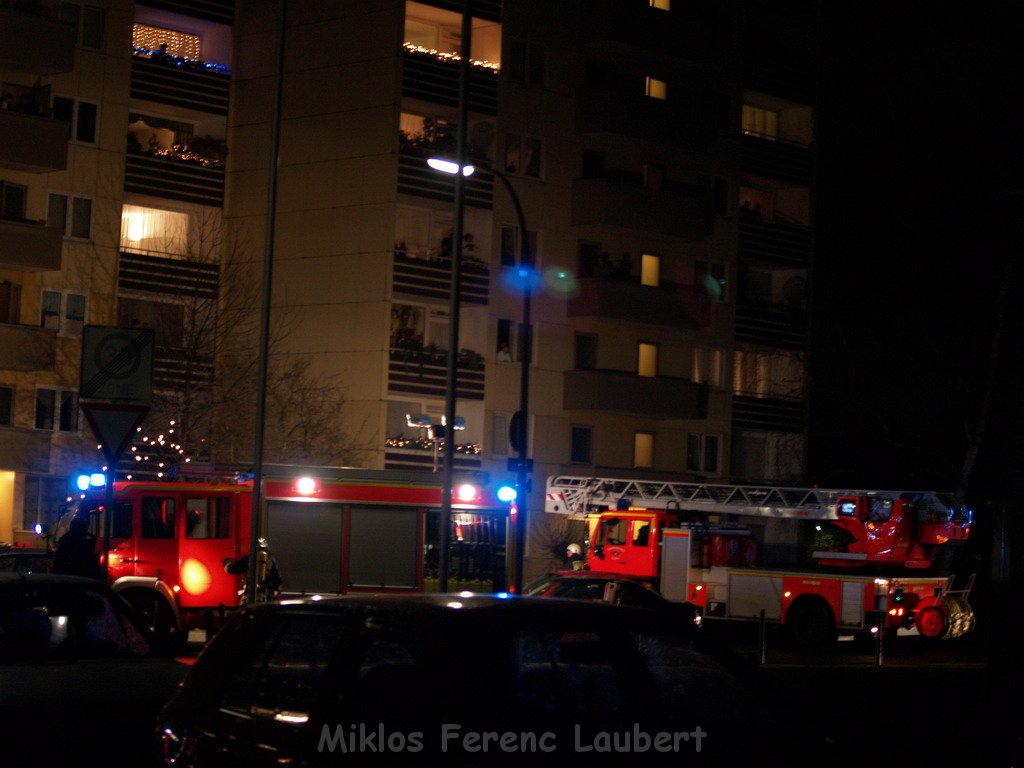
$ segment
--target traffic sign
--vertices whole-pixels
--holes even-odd
[[[114,467],[149,411],[149,406],[140,404],[126,404],[91,402],[81,402],[81,408],[93,431],[110,466]]]
[[[83,331],[80,389],[79,394],[81,399],[89,399],[147,402],[151,399],[153,364],[154,330],[150,329],[86,326]]]

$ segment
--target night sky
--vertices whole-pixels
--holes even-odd
[[[817,131],[818,169],[816,209],[810,479],[819,484],[957,490],[968,447],[965,429],[977,424],[987,402],[990,415],[966,492],[976,505],[1021,497],[1024,468],[1024,421],[1018,383],[1022,373],[1022,270],[1018,263],[1007,284],[1007,259],[1019,256],[1021,191],[1020,46],[1024,26],[1019,3],[824,2]],[[992,367],[993,342],[1002,327],[998,366]]]

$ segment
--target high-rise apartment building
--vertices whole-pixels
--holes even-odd
[[[457,231],[452,179],[426,166],[427,156],[452,152],[459,129],[463,4],[455,0],[289,3],[283,12],[278,0],[111,0],[84,5],[39,3],[38,14],[0,3],[5,28],[53,28],[50,47],[0,41],[4,89],[35,93],[45,115],[0,114],[0,161],[5,203],[0,252],[0,482],[0,540],[43,518],[76,461],[93,456],[94,440],[74,414],[82,324],[156,328],[155,390],[164,393],[161,420],[187,408],[191,437],[213,435],[214,461],[244,460],[245,439],[216,440],[224,418],[208,426],[187,391],[255,356],[259,289],[267,253],[272,253],[270,369],[301,365],[306,380],[335,383],[344,401],[329,428],[371,468],[434,467],[435,447],[410,413],[439,422],[445,408],[453,231]],[[548,567],[546,545],[562,536],[561,521],[544,521],[542,488],[549,473],[784,482],[801,478],[804,466],[807,299],[812,253],[814,2],[646,0],[473,0],[466,134],[478,171],[464,182],[458,374],[456,466],[507,474],[510,422],[519,405],[520,365],[530,364],[529,455],[534,459],[530,567]],[[522,296],[512,279],[526,244],[540,278],[532,293],[532,356],[521,360]],[[238,387],[237,427],[252,428],[252,390]],[[525,227],[498,175],[504,175],[521,205]]]

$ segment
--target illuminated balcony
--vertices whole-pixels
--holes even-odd
[[[441,58],[431,53],[406,47],[403,56],[402,96],[445,106],[457,107],[459,103],[459,87],[461,66],[458,60]],[[498,77],[497,70],[480,66],[471,66],[468,109],[474,112],[490,115],[497,114],[497,93]]]
[[[0,8],[0,69],[8,69],[40,75],[51,75],[71,71],[74,67],[74,56],[77,39],[77,27],[49,15],[41,5],[37,10],[14,10],[5,3]]]
[[[658,418],[701,419],[708,417],[708,387],[686,379],[663,377],[643,377],[631,372],[608,370],[567,370],[563,380],[563,408],[568,411],[598,411]]]
[[[55,271],[61,269],[63,237],[61,231],[46,226],[42,223],[0,219],[0,267],[24,271]]]
[[[159,62],[136,55],[132,59],[131,98],[144,100],[213,114],[226,116],[228,111],[230,88],[230,76],[200,69],[192,69]]]
[[[451,275],[451,259],[426,259],[409,256],[396,252],[394,258],[393,293],[410,296],[431,301],[447,302],[450,297]],[[461,280],[461,302],[471,304],[484,305],[488,304],[489,284],[489,268],[484,264],[464,261]]]
[[[659,287],[645,286],[633,281],[610,278],[580,278],[578,282],[578,293],[568,300],[567,317],[598,317],[687,329],[707,328],[711,320],[711,301],[705,293],[694,286],[669,283],[662,283]]]
[[[0,369],[19,371],[53,371],[56,361],[56,330],[36,326],[0,323]]]
[[[739,302],[736,307],[735,326],[735,337],[738,342],[769,346],[782,349],[805,350],[808,343],[808,324],[806,311],[789,308],[782,304],[748,305]]]
[[[223,166],[207,166],[178,159],[143,154],[127,153],[124,191],[210,206],[222,207],[225,172]]]
[[[454,199],[455,177],[449,174],[441,173],[427,166],[426,161],[430,155],[429,147],[404,146],[399,154],[398,177],[398,192],[453,203]],[[482,168],[478,168],[470,177],[464,177],[464,201],[466,206],[488,209],[493,207],[493,190],[494,176]]]

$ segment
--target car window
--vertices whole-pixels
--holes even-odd
[[[112,603],[110,597],[101,591],[74,587],[63,588],[53,586],[43,589],[25,585],[23,589],[6,591],[0,600],[0,656],[7,660],[82,657],[144,656],[150,654],[150,646],[138,627]]]
[[[643,586],[626,581],[622,581],[619,587],[619,600],[620,604],[630,606],[652,608],[661,608],[664,604],[664,600]]]
[[[224,682],[220,705],[223,710],[300,726],[307,722],[319,693],[319,688],[341,639],[351,634],[351,621],[335,617],[293,615],[277,617],[266,623],[250,647],[239,653]]]

